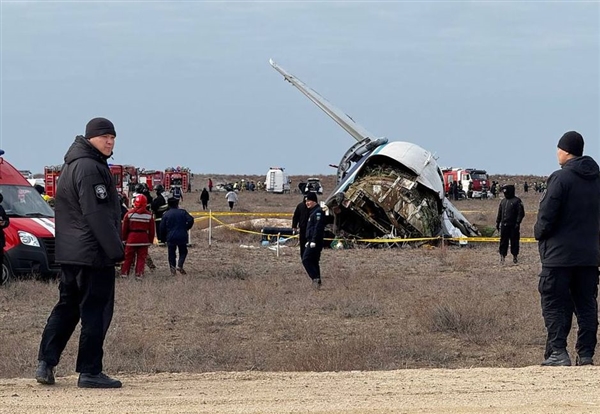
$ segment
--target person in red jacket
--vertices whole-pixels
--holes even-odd
[[[147,197],[143,194],[139,194],[134,197],[133,206],[125,215],[123,219],[122,230],[122,237],[125,243],[125,257],[121,269],[121,278],[127,278],[135,259],[135,276],[137,280],[143,279],[145,262],[148,254],[148,248],[153,242],[155,235],[155,224],[151,213],[147,208]]]

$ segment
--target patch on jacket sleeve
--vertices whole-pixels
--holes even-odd
[[[316,220],[319,221],[321,218],[321,213],[316,213],[315,216],[316,216]]]
[[[108,193],[105,185],[103,184],[98,184],[94,186],[94,192],[96,196],[98,202],[104,202],[106,201],[108,197]]]

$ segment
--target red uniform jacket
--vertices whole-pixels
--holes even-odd
[[[122,237],[127,246],[148,246],[153,243],[155,235],[155,223],[151,212],[146,209],[146,207],[132,207],[125,215],[122,225]]]

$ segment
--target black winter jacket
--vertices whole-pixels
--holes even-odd
[[[162,217],[160,227],[160,231],[162,235],[162,240],[166,240],[167,244],[186,244],[188,241],[188,236],[187,231],[191,229],[194,223],[194,219],[185,209],[175,208],[169,208]]]
[[[124,249],[121,239],[120,205],[118,195],[107,162],[107,158],[94,147],[82,136],[77,136],[64,157],[65,163],[62,168],[55,197],[56,251],[56,263],[98,267],[113,266],[124,258]]]
[[[582,156],[567,161],[561,169],[551,174],[547,182],[547,188],[541,199],[536,223],[534,227],[534,236],[539,242],[538,244],[542,265],[550,267],[600,266],[600,169],[597,163],[589,156]]]
[[[520,226],[525,214],[523,204],[520,198],[515,196],[515,188],[512,184],[507,186],[503,187],[503,191],[505,198],[500,202],[496,222],[498,228],[501,225],[505,227],[511,227]]]
[[[316,206],[309,210],[309,216],[307,224],[306,233],[306,239],[308,243],[314,242],[318,248],[323,247],[323,243],[325,223],[325,216],[320,206],[316,204]]]

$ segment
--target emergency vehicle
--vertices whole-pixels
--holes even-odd
[[[190,170],[187,168],[177,167],[175,168],[167,168],[164,173],[164,186],[167,192],[172,192],[175,187],[179,188],[181,193],[186,192],[188,187],[188,183],[190,183]]]
[[[147,184],[150,191],[153,191],[155,187],[159,185],[159,184],[164,186],[164,172],[155,170],[139,170],[138,177],[139,183]]]
[[[2,157],[4,151],[0,150],[0,192],[3,197],[2,205],[6,212],[10,222],[8,227],[4,229],[6,244],[4,250],[4,258],[0,283],[4,283],[9,279],[19,274],[39,274],[46,279],[59,273],[59,266],[55,262],[55,228],[54,211],[35,189],[28,182],[18,170]]]
[[[450,191],[450,186],[452,182],[457,182],[460,190],[464,191],[465,194],[469,194],[469,187],[471,187],[471,198],[477,198],[486,197],[489,190],[489,180],[488,178],[487,171],[473,168],[443,168],[442,171],[446,195],[448,195]]]
[[[285,172],[283,167],[270,167],[269,171],[267,172],[265,184],[265,188],[267,192],[279,193],[283,193],[290,192],[290,180],[288,176]]]
[[[129,189],[129,184],[133,182],[137,182],[138,176],[138,171],[136,167],[132,165],[121,165],[109,164],[109,168],[113,176],[113,180],[116,186],[117,192],[121,194]]]
[[[44,169],[44,185],[46,194],[50,197],[55,197],[56,192],[56,188],[61,171],[62,165],[57,165],[55,166],[46,166]]]

